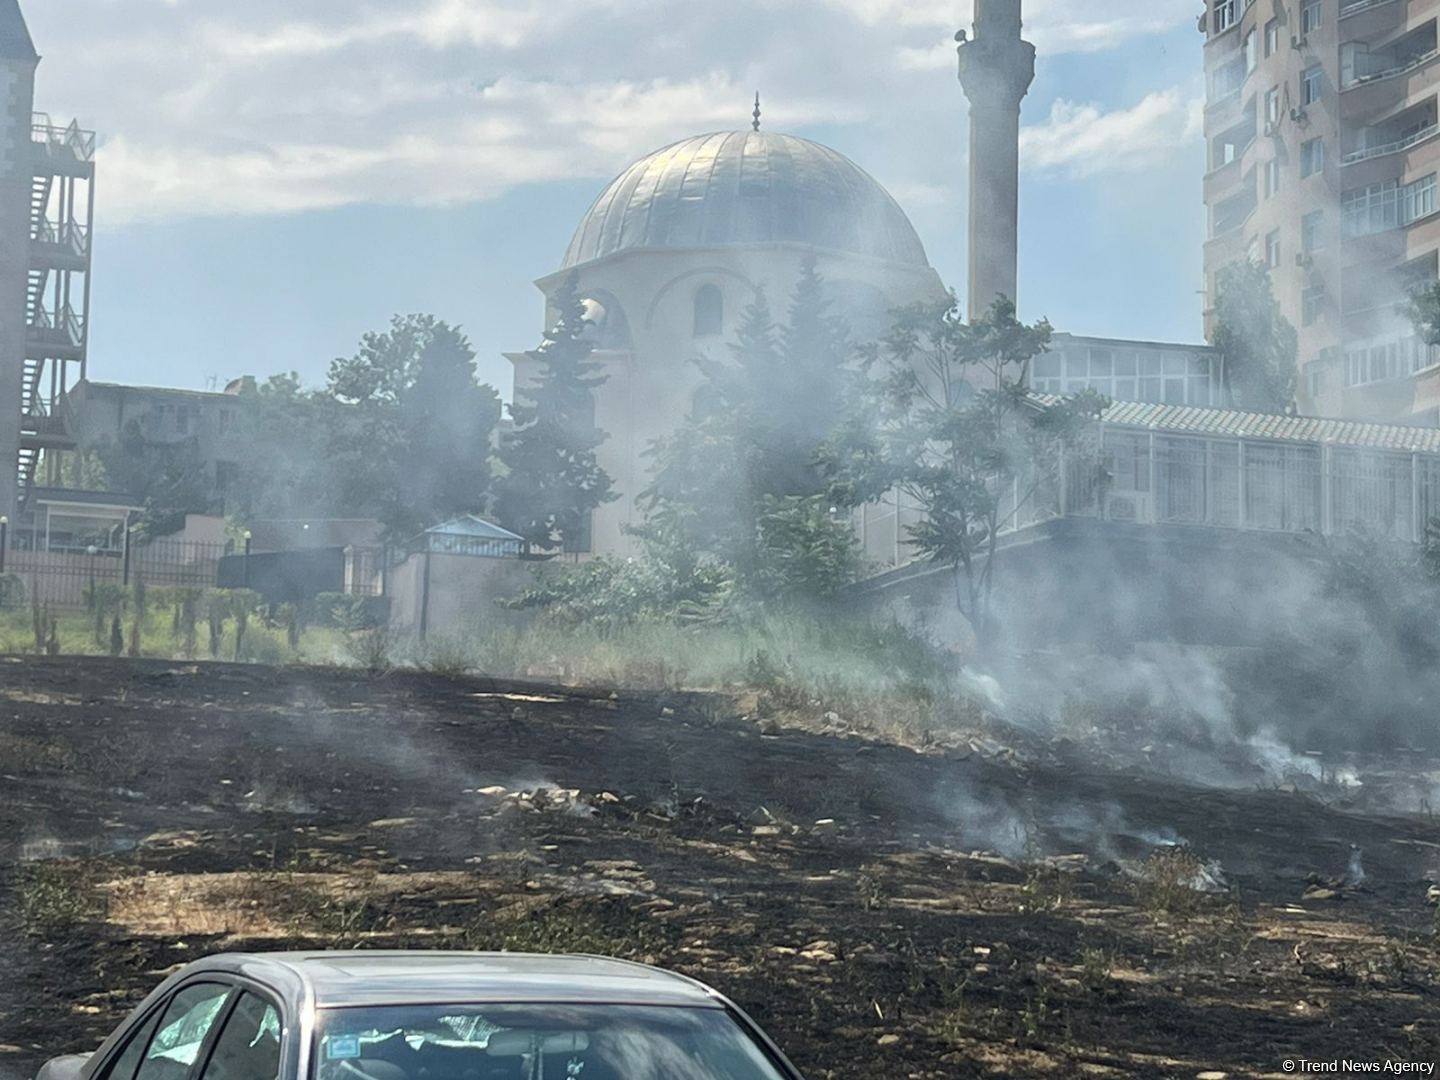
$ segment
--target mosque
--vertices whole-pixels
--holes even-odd
[[[886,331],[893,309],[948,295],[915,229],[895,199],[864,169],[837,151],[805,138],[764,130],[758,97],[751,129],[692,136],[653,152],[628,167],[602,191],[578,226],[560,269],[535,283],[549,299],[573,273],[595,325],[596,353],[607,380],[595,393],[595,422],[609,436],[597,454],[620,497],[594,514],[587,550],[597,554],[633,554],[637,545],[626,529],[640,521],[635,497],[648,486],[653,441],[675,430],[688,413],[701,378],[693,358],[724,353],[741,313],[761,288],[780,319],[806,259],[811,258],[856,341],[874,340]],[[1020,0],[978,0],[974,34],[960,32],[960,78],[971,107],[969,312],[984,311],[998,295],[1016,297],[1019,114],[1034,73],[1035,48],[1021,39]],[[1206,347],[1059,336],[1037,370],[1037,389],[1063,394],[1091,386],[1110,397],[1197,406],[1220,405],[1220,362]],[[866,508],[865,544],[872,558],[899,563],[905,509]],[[527,353],[510,354],[518,394],[537,376],[538,362]],[[553,325],[555,310],[547,303],[546,326]]]

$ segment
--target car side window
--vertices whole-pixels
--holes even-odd
[[[183,1080],[198,1057],[207,1036],[219,1017],[233,988],[224,984],[204,983],[189,986],[176,993],[169,1003],[136,1073],[135,1080]]]
[[[111,1063],[100,1076],[99,1080],[134,1080],[136,1070],[154,1032],[158,1025],[162,1010],[158,1007],[152,1010],[148,1018],[132,1033],[118,1056],[112,1059]]]
[[[240,997],[227,1019],[201,1075],[202,1080],[275,1080],[279,1072],[281,1023],[278,1011],[273,1004],[253,993],[245,992]]]

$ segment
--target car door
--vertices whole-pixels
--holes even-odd
[[[221,1029],[212,1042],[197,1080],[278,1080],[281,1064],[282,1017],[280,1008],[262,994],[250,989],[243,989],[236,997],[225,1016]]]
[[[135,1057],[135,1072],[130,1075],[108,1075],[102,1080],[186,1080],[207,1049],[230,1000],[238,991],[233,984],[216,980],[189,983],[177,989],[159,1012],[159,1018],[143,1052]],[[116,1066],[121,1066],[121,1059],[116,1058]]]

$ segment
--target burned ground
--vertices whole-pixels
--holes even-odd
[[[209,951],[303,946],[558,949],[613,953],[670,966],[714,984],[754,1013],[811,1078],[1239,1074],[1276,1072],[1285,1057],[1440,1057],[1439,964],[1426,884],[1440,865],[1440,831],[1426,814],[1387,813],[1358,799],[1266,783],[1202,789],[1072,743],[951,733],[911,748],[860,733],[833,717],[821,729],[746,720],[731,700],[699,695],[591,692],[420,675],[69,659],[0,661],[0,1077],[25,1076],[44,1055],[91,1047],[166,971]],[[1364,883],[1346,869],[1360,855]]]

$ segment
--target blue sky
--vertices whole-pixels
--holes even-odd
[[[970,22],[970,0],[546,0],[36,0],[21,0],[42,55],[37,107],[97,128],[101,139],[91,377],[198,388],[239,375],[297,370],[310,382],[395,312],[426,311],[466,327],[485,376],[509,397],[509,367],[499,354],[534,346],[542,311],[532,280],[556,268],[574,226],[605,182],[641,153],[695,132],[745,126],[755,88],[764,94],[767,127],[816,138],[848,154],[890,188],[911,216],[945,282],[964,292],[966,107],[954,73],[953,30]],[[1037,80],[1023,112],[1021,313],[1077,333],[1187,340],[1200,339],[1203,143],[1199,129],[1201,50],[1193,0],[1026,0],[1027,33],[1041,50]]]

